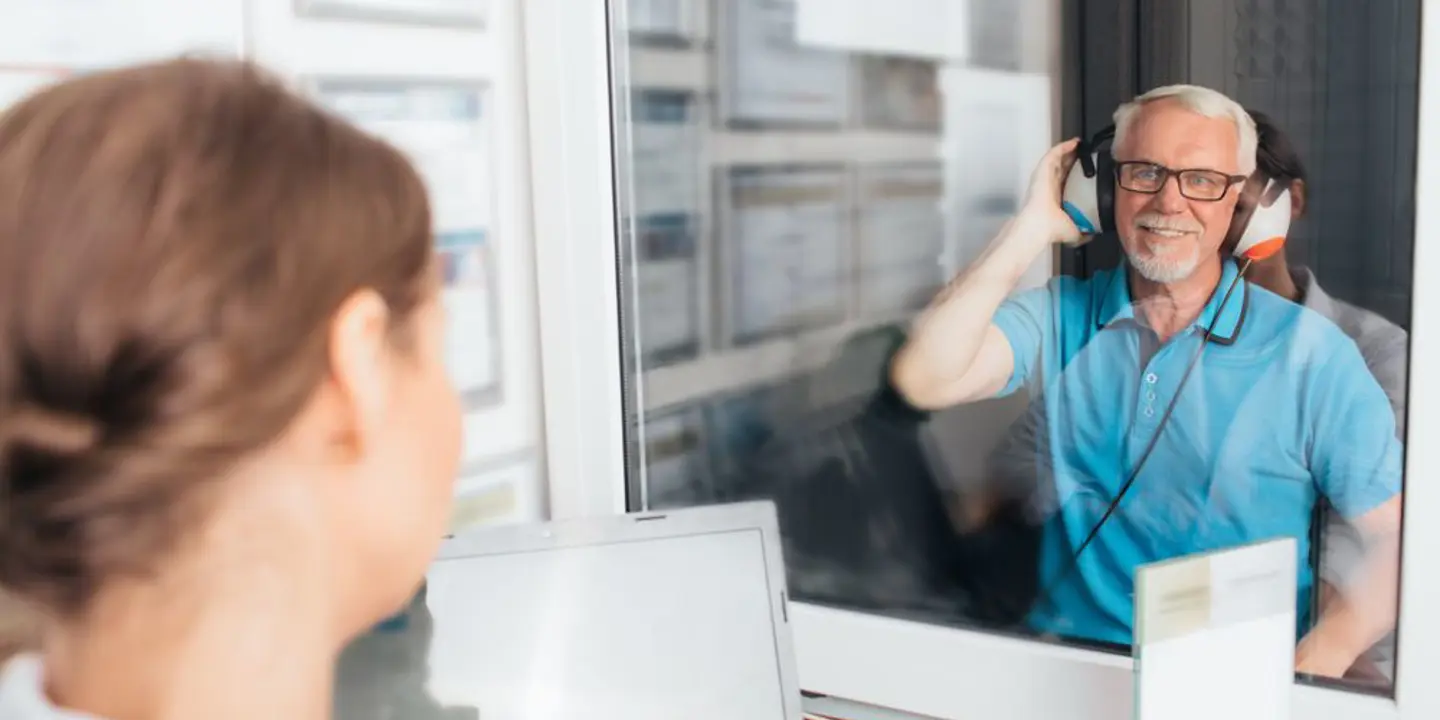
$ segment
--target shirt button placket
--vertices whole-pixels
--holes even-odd
[[[1144,377],[1141,400],[1141,411],[1144,417],[1148,419],[1153,419],[1156,413],[1155,402],[1157,395],[1156,391],[1158,380],[1158,376],[1152,371],[1148,371]]]

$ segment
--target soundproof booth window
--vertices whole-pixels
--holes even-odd
[[[1125,654],[1134,647],[1135,570],[1153,563],[1279,539],[1294,544],[1296,672],[1301,681],[1387,695],[1393,688],[1413,234],[1419,8],[1418,1],[1129,3],[1134,23],[1058,0],[970,0],[908,35],[836,20],[834,0],[633,0],[613,4],[622,306],[628,382],[629,504],[634,511],[770,498],[779,511],[791,592],[799,601]]]

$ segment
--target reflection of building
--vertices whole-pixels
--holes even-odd
[[[643,431],[646,442],[646,455],[647,459],[645,496],[647,507],[660,508],[685,506],[715,502],[717,498],[709,480],[711,472],[705,461],[705,439],[702,415],[697,408],[680,408],[669,412],[647,416]]]
[[[485,266],[485,235],[481,231],[472,233],[445,233],[439,241],[439,261],[441,261],[441,274],[445,280],[445,287],[485,285],[487,270]]]
[[[878,56],[859,57],[860,83],[863,90],[861,112],[862,124],[867,127],[936,132],[941,126],[941,105],[937,79],[937,66],[935,62],[910,58]]]
[[[860,310],[862,315],[880,317],[889,315],[899,317],[924,307],[948,278],[944,268],[945,229],[942,215],[945,177],[938,162],[906,165],[872,165],[860,170],[857,214]]]
[[[634,233],[633,247],[637,263],[637,289],[641,321],[636,331],[645,363],[652,366],[693,357],[700,343],[702,321],[697,281],[701,279],[696,245],[702,219],[699,208],[702,185],[698,118],[700,105],[694,92],[661,88],[635,91],[631,102],[632,131],[629,138],[634,200],[624,207],[626,233]],[[653,31],[680,21],[677,8],[662,8],[658,2],[640,9],[658,23],[644,26]]]
[[[1050,45],[1030,36],[1048,33],[1052,13],[1044,1],[968,3],[972,46],[979,27],[998,31],[971,63],[936,56],[846,52],[797,40],[797,0],[632,0],[628,7],[639,19],[630,38],[628,191],[620,194],[635,267],[627,334],[638,342],[647,420],[665,431],[646,433],[656,490],[689,475],[697,499],[722,495],[731,460],[746,454],[745,431],[784,422],[773,409],[802,414],[838,402],[839,395],[802,391],[775,398],[777,387],[810,387],[810,374],[830,364],[846,340],[871,329],[906,322],[1019,205],[1029,164],[1047,148],[1051,135],[1050,82],[1047,73]],[[669,426],[707,406],[695,443],[678,455],[664,438],[692,436]],[[852,398],[875,387],[868,375],[865,387],[840,394]],[[736,414],[746,397],[755,398],[751,412]],[[652,500],[685,496],[669,490],[652,495]],[[701,448],[711,462],[693,463]]]

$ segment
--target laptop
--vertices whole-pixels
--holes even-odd
[[[803,716],[788,615],[784,568],[775,507],[766,501],[468,531],[447,540],[411,607],[350,647],[339,664],[336,715],[339,720],[379,717],[502,720],[735,720],[800,720]]]

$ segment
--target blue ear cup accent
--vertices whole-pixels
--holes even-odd
[[[1100,231],[1090,221],[1082,210],[1069,201],[1062,202],[1062,208],[1067,214],[1077,227],[1082,234],[1094,234]]]

